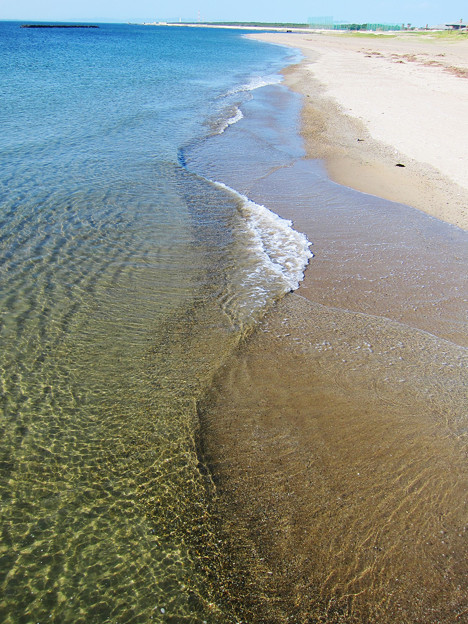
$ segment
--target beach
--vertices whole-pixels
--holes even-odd
[[[307,234],[314,254],[299,290],[279,301],[221,369],[199,409],[202,432],[202,454],[213,476],[218,496],[219,533],[230,555],[226,590],[240,599],[245,622],[446,624],[464,621],[467,615],[466,504],[468,477],[466,468],[467,330],[466,318],[467,206],[463,166],[466,162],[466,141],[454,139],[464,127],[468,83],[464,77],[466,42],[454,45],[403,38],[359,38],[287,33],[253,35],[260,40],[300,48],[306,60],[284,71],[287,85],[303,94],[302,118],[297,125],[304,138],[307,156],[253,177],[246,184],[249,197],[293,221],[296,229]],[[428,62],[435,57],[460,70],[458,74]],[[406,82],[422,80],[418,97],[413,92]],[[386,80],[390,75],[397,82],[398,94]],[[434,76],[438,91],[426,76]],[[392,114],[390,126],[381,120]],[[248,131],[243,137],[249,153]]]
[[[465,229],[468,225],[466,164],[468,160],[468,144],[465,138],[468,130],[468,40],[422,34],[404,33],[396,36],[380,35],[357,36],[333,35],[321,33],[270,33],[249,35],[261,40],[299,48],[305,57],[302,63],[286,70],[286,83],[305,96],[302,129],[310,157],[326,158],[328,172],[333,180],[356,189],[410,205]]]

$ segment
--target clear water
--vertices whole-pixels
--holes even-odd
[[[0,548],[0,618],[4,623],[83,622],[236,622],[235,609],[221,582],[226,564],[209,509],[213,485],[198,460],[196,403],[227,354],[271,300],[296,287],[310,254],[306,239],[272,213],[186,164],[184,152],[241,119],[240,107],[256,87],[278,81],[277,70],[287,62],[289,52],[243,39],[238,32],[112,25],[86,30],[27,30],[18,23],[0,23],[1,140],[0,145],[0,354],[1,408],[0,477],[2,537]]]

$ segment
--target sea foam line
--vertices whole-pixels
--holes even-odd
[[[224,122],[220,128],[218,132],[221,134],[230,126],[236,123],[241,120],[244,116],[240,108],[236,107],[236,110],[235,114],[226,120]]]
[[[278,74],[274,74],[270,76],[255,76],[251,78],[249,82],[238,86],[228,91],[227,96],[232,95],[238,93],[252,91],[259,88],[266,86],[278,84],[282,83],[282,76]]]
[[[280,290],[284,293],[297,289],[304,276],[304,271],[313,255],[310,249],[311,244],[305,235],[295,230],[292,221],[283,218],[267,208],[250,200],[249,198],[220,182],[213,182],[217,187],[223,189],[238,198],[241,213],[245,220],[246,226],[251,236],[252,245],[250,251],[254,253],[258,262],[252,268],[250,276],[256,278],[255,288],[256,292],[261,286],[260,272],[265,280],[269,282],[268,276],[275,277],[281,285]]]

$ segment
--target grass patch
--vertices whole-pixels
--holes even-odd
[[[452,40],[456,41],[463,40],[468,40],[468,32],[450,31],[438,31],[430,34],[437,39]]]
[[[404,36],[419,37],[436,40],[455,41],[468,40],[468,32],[453,31],[449,30],[450,31],[417,31],[404,33]]]
[[[368,31],[349,31],[343,32],[333,31],[329,31],[330,33],[338,36],[350,37],[355,38],[372,38],[370,39],[383,38],[387,39],[390,38],[394,38],[399,35],[395,32],[391,31],[389,35],[382,32]]]
[[[342,32],[330,30],[325,34],[331,34],[340,37],[365,38],[371,39],[382,38],[423,38],[436,41],[438,40],[458,42],[456,41],[468,40],[468,32],[450,31],[390,31],[387,33],[371,31],[342,31]]]

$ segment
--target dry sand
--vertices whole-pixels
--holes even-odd
[[[468,38],[440,39],[411,34],[361,37],[312,33],[264,33],[249,36],[260,40],[299,48],[305,56],[304,62],[285,71],[287,85],[306,96],[303,117],[303,131],[309,156],[325,159],[330,177],[341,184],[388,199],[411,205],[432,215],[468,230]]]

